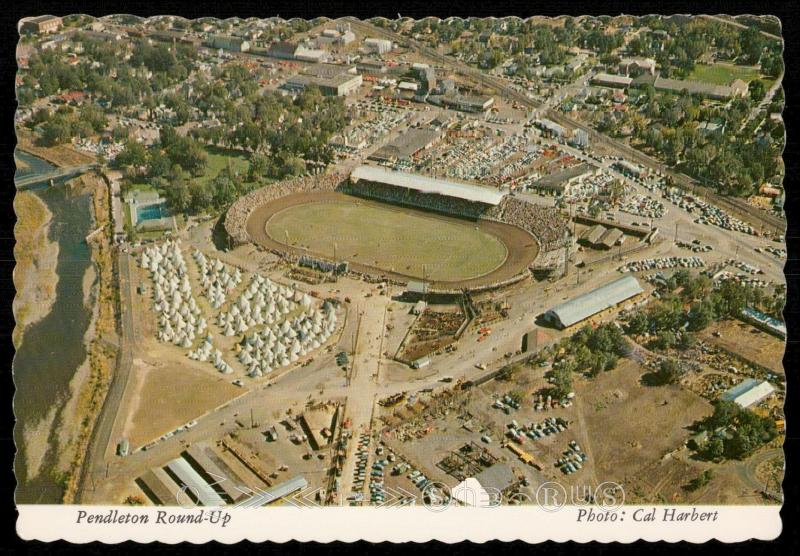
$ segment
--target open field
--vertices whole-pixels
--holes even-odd
[[[65,167],[76,166],[93,163],[96,161],[94,156],[88,153],[78,151],[68,144],[60,145],[51,147],[35,146],[32,135],[29,131],[17,128],[16,132],[17,142],[17,148],[40,158],[56,166]]]
[[[785,374],[781,359],[785,348],[785,343],[781,340],[746,323],[736,320],[728,320],[714,323],[703,332],[703,339],[711,343],[738,354],[743,358],[758,364],[780,374]],[[714,336],[715,331],[720,337]]]
[[[267,232],[275,241],[283,241],[321,255],[333,256],[334,245],[337,258],[364,262],[369,265],[414,276],[426,276],[433,280],[452,281],[464,280],[484,275],[499,267],[506,259],[507,249],[498,238],[469,225],[353,201],[340,202],[310,203],[288,208],[274,215],[267,223]]]
[[[649,474],[642,472],[682,445],[691,432],[686,428],[711,412],[711,405],[699,396],[677,386],[650,387],[641,385],[640,378],[644,371],[636,362],[622,359],[617,368],[601,374],[594,379],[576,384],[576,408],[588,439],[598,480],[609,480],[625,484],[634,482],[643,485],[641,496],[644,500],[655,501],[660,493],[659,485],[662,473]]]
[[[232,170],[242,176],[246,176],[249,169],[249,161],[241,152],[212,147],[207,147],[206,151],[208,155],[207,167],[203,176],[199,177],[198,181],[202,183],[210,182],[225,168],[230,164]]]
[[[139,447],[217,407],[243,393],[242,389],[233,385],[221,375],[215,376],[205,373],[186,364],[162,363],[156,365],[138,361],[134,363],[139,375],[137,387],[131,410],[131,416],[126,428],[128,439],[132,447]]]
[[[524,271],[538,254],[538,245],[529,233],[510,225],[489,221],[474,222],[408,208],[399,208],[372,201],[358,200],[338,192],[289,195],[255,209],[246,224],[248,234],[254,242],[272,249],[293,251],[298,254],[310,251],[330,259],[333,255],[334,236],[337,244],[337,258],[347,260],[353,270],[396,277],[400,279],[421,278],[424,263],[426,278],[434,284],[452,287],[475,287],[511,278]],[[364,243],[364,230],[369,229],[369,235]],[[302,207],[299,212],[284,210]],[[329,210],[331,206],[337,207],[335,213]],[[368,228],[364,226],[365,221],[372,223]],[[285,238],[289,230],[289,244]]]
[[[729,85],[738,78],[748,83],[753,80],[759,78],[760,74],[758,70],[750,67],[721,64],[697,64],[687,78],[693,80],[697,80],[720,85]]]

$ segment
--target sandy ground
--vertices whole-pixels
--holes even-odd
[[[26,426],[23,431],[23,436],[25,444],[25,454],[28,480],[36,478],[41,471],[41,466],[45,455],[49,447],[48,442],[48,435],[54,423],[57,408],[54,405],[48,412],[39,422],[34,425]]]
[[[784,374],[782,359],[785,348],[785,342],[746,323],[736,320],[728,320],[714,323],[703,332],[703,339],[730,351],[739,354],[744,358],[772,370],[777,373]],[[714,332],[718,332],[720,337],[714,336]]]
[[[44,203],[32,193],[20,192],[15,196],[14,207],[18,220],[15,226],[15,237],[16,243],[14,250],[16,265],[13,272],[13,277],[16,293],[12,306],[16,322],[13,334],[14,346],[20,345],[25,328],[39,321],[49,313],[55,300],[54,294],[58,281],[56,270],[59,248],[58,243],[49,240],[48,235],[52,215]]]
[[[134,359],[135,386],[131,400],[131,410],[123,431],[123,436],[129,439],[131,446],[138,447],[148,443],[244,393],[244,389],[231,384],[230,380],[222,375],[214,376],[195,368],[187,360],[178,365],[168,357],[160,358]]]

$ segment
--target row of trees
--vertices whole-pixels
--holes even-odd
[[[79,109],[66,106],[62,106],[52,114],[44,109],[37,111],[30,120],[30,125],[35,126],[41,125],[41,133],[37,141],[44,146],[54,146],[67,143],[76,138],[87,138],[103,131],[107,125],[107,119],[104,113],[96,106],[89,104]]]
[[[661,288],[662,296],[658,302],[649,305],[647,311],[637,311],[626,323],[626,332],[632,335],[641,335],[647,333],[655,336],[648,343],[648,349],[664,351],[675,348],[682,350],[690,349],[696,341],[695,333],[703,330],[713,322],[721,319],[738,317],[745,306],[753,306],[763,309],[773,315],[776,308],[780,312],[785,299],[781,294],[768,295],[760,288],[743,284],[730,280],[722,282],[717,288],[713,288],[710,278],[704,275],[693,276],[683,268],[669,279],[667,285]],[[679,295],[673,292],[680,287]],[[684,309],[689,304],[689,310]]]

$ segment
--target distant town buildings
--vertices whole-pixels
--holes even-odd
[[[20,25],[20,31],[24,33],[41,34],[57,32],[62,27],[63,23],[60,17],[48,15],[23,19]]]
[[[384,39],[374,38],[366,38],[364,41],[364,45],[367,50],[379,54],[386,54],[392,50],[392,42],[388,40]]]
[[[284,85],[287,90],[300,91],[311,85],[316,85],[325,96],[346,96],[356,92],[363,82],[362,76],[357,73],[356,65],[339,65],[319,63],[309,67],[302,73],[288,79]]]
[[[221,49],[234,52],[246,52],[250,50],[250,42],[239,37],[223,35],[211,35],[206,42],[207,46],[217,49]]]

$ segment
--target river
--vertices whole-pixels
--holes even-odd
[[[58,430],[62,411],[70,393],[70,382],[86,356],[84,337],[90,323],[91,311],[83,303],[83,276],[91,264],[89,247],[84,240],[91,227],[91,195],[70,193],[60,180],[51,188],[46,182],[28,188],[43,200],[53,215],[48,238],[59,243],[59,251],[56,269],[59,279],[55,294],[56,298],[49,314],[26,329],[12,365],[15,384],[14,411],[17,420],[14,431],[17,452],[14,465],[17,482],[16,503],[61,503],[63,488],[55,471],[57,458]],[[43,453],[38,475],[33,478],[29,477],[25,435],[26,431],[35,431]],[[48,172],[54,168],[49,163],[25,153],[17,152],[16,156],[31,166],[15,174],[17,178]],[[53,420],[50,426],[42,426],[51,416]]]

